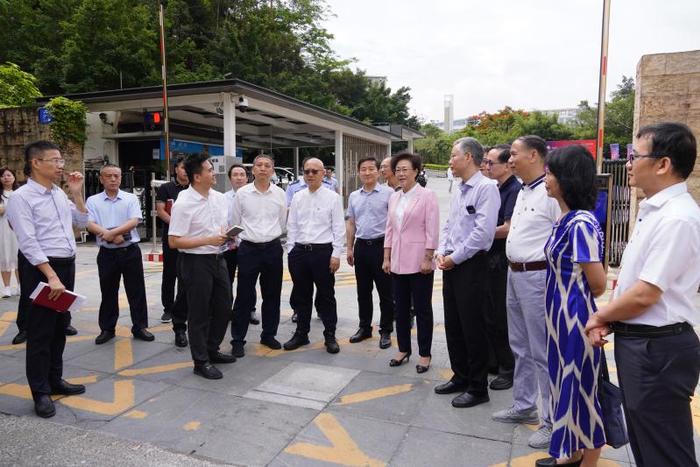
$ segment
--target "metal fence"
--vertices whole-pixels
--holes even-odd
[[[626,164],[627,160],[604,160],[602,172],[611,174],[612,180],[611,209],[609,216],[609,221],[611,224],[610,241],[608,254],[609,266],[619,266],[623,252],[627,244],[629,232],[630,210],[630,189],[628,182]]]

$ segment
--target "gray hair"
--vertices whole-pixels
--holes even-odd
[[[475,164],[478,166],[482,163],[484,155],[484,150],[482,145],[475,138],[469,137],[463,137],[458,139],[453,143],[453,147],[457,146],[460,152],[465,156],[467,153],[471,154]]]

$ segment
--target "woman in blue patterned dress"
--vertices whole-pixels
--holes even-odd
[[[548,265],[546,280],[546,321],[548,341],[547,347],[551,394],[550,409],[553,426],[549,452],[552,457],[536,461],[536,466],[559,465],[596,466],[605,439],[600,406],[597,397],[597,379],[600,363],[600,349],[591,345],[583,332],[589,316],[597,310],[593,298],[605,292],[606,276],[602,263],[603,235],[599,225],[592,213],[596,199],[596,165],[590,153],[583,146],[570,146],[552,151],[547,159],[545,185],[549,196],[557,200],[561,209],[561,217],[555,226],[545,248]]]

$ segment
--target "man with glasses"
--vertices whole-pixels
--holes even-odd
[[[609,303],[600,306],[586,324],[586,331],[593,345],[603,346],[609,333],[615,334],[615,357],[631,447],[637,465],[652,466],[685,466],[698,465],[694,445],[693,418],[690,405],[700,374],[700,344],[693,327],[700,324],[697,308],[693,305],[700,281],[700,208],[689,193],[686,181],[693,171],[697,155],[696,138],[686,125],[678,123],[659,123],[641,128],[636,136],[633,154],[627,165],[630,186],[641,189],[647,198],[640,203],[634,228],[623,255],[617,286]]]
[[[350,343],[357,343],[372,337],[372,327],[373,305],[372,296],[373,284],[376,284],[380,302],[380,333],[379,348],[384,349],[390,347],[393,328],[394,310],[391,277],[382,270],[384,250],[384,238],[388,212],[389,199],[394,192],[389,186],[378,184],[379,170],[379,162],[371,156],[360,160],[357,165],[362,187],[350,194],[346,216],[347,246],[347,263],[354,267],[357,286],[357,294],[359,317],[359,330],[349,339]]]
[[[29,177],[27,183],[18,189],[8,201],[6,215],[17,237],[19,247],[18,266],[22,272],[21,294],[28,302],[26,361],[26,372],[37,415],[44,418],[53,417],[56,411],[50,395],[72,395],[85,393],[85,386],[68,383],[62,379],[63,362],[62,357],[66,341],[65,328],[70,319],[70,312],[61,312],[32,303],[29,296],[40,282],[47,282],[50,289],[49,300],[55,300],[66,291],[74,290],[76,245],[73,230],[73,224],[83,229],[88,223],[88,213],[82,198],[83,176],[80,172],[69,172],[67,180],[73,203],[56,184],[62,180],[65,163],[58,146],[48,141],[36,141],[25,148],[24,174]]]
[[[283,345],[286,350],[293,350],[309,343],[308,334],[310,330],[310,324],[314,285],[317,289],[316,306],[324,325],[324,334],[326,350],[330,353],[338,353],[340,349],[335,337],[337,318],[337,306],[334,289],[336,272],[340,265],[340,259],[345,233],[342,198],[331,190],[322,188],[324,169],[323,162],[316,158],[310,158],[303,162],[304,174],[308,187],[295,195],[290,208],[287,229],[288,266],[292,279],[294,300],[292,305],[298,315],[296,331],[291,339]]]
[[[501,201],[494,241],[487,255],[487,287],[485,288],[484,315],[492,362],[497,371],[497,377],[490,382],[489,387],[493,390],[503,390],[511,388],[513,384],[514,359],[508,339],[508,331],[506,303],[508,260],[505,253],[505,247],[516,200],[522,186],[513,174],[508,162],[510,157],[510,145],[502,144],[492,147],[485,156],[484,161],[488,177],[497,182]]]
[[[283,273],[283,250],[280,238],[285,228],[287,212],[284,190],[271,183],[271,178],[274,173],[274,162],[271,156],[262,153],[254,159],[252,170],[254,177],[253,183],[244,186],[239,189],[233,202],[231,216],[231,225],[239,225],[244,229],[238,236],[241,241],[238,250],[238,281],[231,328],[232,340],[232,354],[239,358],[245,355],[244,345],[251,315],[254,311],[256,302],[255,288],[259,276],[262,301],[261,309],[262,325],[260,343],[274,350],[281,349],[281,344],[275,339],[280,319],[280,303]]]

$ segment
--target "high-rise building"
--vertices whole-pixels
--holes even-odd
[[[454,95],[444,95],[444,129],[448,134],[452,133],[453,129],[454,113]]]

